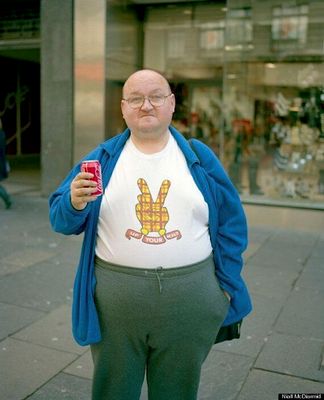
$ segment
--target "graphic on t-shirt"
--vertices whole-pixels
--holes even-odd
[[[144,178],[139,178],[137,184],[140,190],[141,194],[137,196],[138,202],[135,207],[136,216],[141,225],[140,233],[132,229],[128,229],[125,235],[130,240],[131,238],[140,239],[145,243],[152,244],[160,244],[165,243],[166,239],[170,240],[174,238],[181,239],[181,232],[177,230],[167,233],[166,226],[169,221],[169,214],[168,210],[164,205],[171,184],[170,180],[164,179],[161,185],[156,199],[154,202],[147,183]]]

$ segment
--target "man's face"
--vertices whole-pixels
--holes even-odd
[[[163,77],[153,71],[139,71],[131,76],[126,82],[124,87],[123,98],[121,105],[123,116],[127,125],[133,134],[145,138],[153,138],[157,135],[165,133],[170,125],[175,106],[175,99],[173,94],[170,94],[170,89]],[[153,106],[146,97],[142,106],[135,109],[125,100],[144,96],[169,96],[164,99],[164,104],[160,106]]]

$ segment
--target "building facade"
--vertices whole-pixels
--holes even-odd
[[[125,129],[120,110],[122,85],[129,74],[141,68],[152,68],[161,72],[170,82],[177,101],[173,123],[186,137],[196,137],[210,145],[219,157],[246,203],[286,205],[292,207],[324,208],[324,2],[320,0],[237,0],[213,1],[93,0],[55,1],[30,2],[39,12],[38,37],[11,38],[2,21],[0,36],[0,65],[10,64],[9,45],[13,56],[19,43],[39,40],[40,57],[37,65],[41,67],[40,138],[37,139],[36,128],[27,135],[29,127],[20,134],[20,153],[39,150],[42,162],[42,185],[44,194],[50,192],[65,175],[70,166],[98,143]],[[16,108],[8,98],[9,88],[1,92],[0,112],[5,126],[9,126],[9,110],[13,115]],[[15,76],[17,93],[23,87],[30,89],[25,94],[37,110],[37,100],[29,96],[33,82],[26,83],[24,72],[14,73],[14,68],[8,67]],[[12,134],[9,138],[11,149],[18,154],[18,135],[12,140]],[[24,15],[21,19],[26,26],[36,26],[31,24],[31,18]],[[26,63],[30,66],[31,60],[16,60],[18,64]],[[15,18],[7,11],[7,23]],[[23,1],[12,3],[21,9]],[[28,136],[34,145],[21,144],[28,143]]]

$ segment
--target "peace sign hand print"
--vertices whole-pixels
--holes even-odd
[[[136,215],[142,226],[141,233],[146,236],[151,232],[157,232],[161,236],[165,235],[166,231],[165,227],[169,219],[169,214],[167,209],[164,205],[165,200],[169,190],[171,183],[169,180],[163,180],[157,197],[154,202],[146,181],[142,178],[139,178],[137,182],[139,188],[142,194],[138,195],[137,199],[139,203],[135,206],[136,211]]]
[[[168,232],[166,230],[166,225],[169,220],[169,213],[167,209],[164,205],[171,183],[170,181],[166,179],[162,181],[156,200],[154,202],[147,182],[142,178],[138,178],[137,183],[141,193],[137,197],[138,202],[135,206],[136,215],[141,225],[140,232],[130,228],[126,230],[125,237],[129,240],[134,239],[141,240],[143,243],[153,245],[160,245],[166,243],[166,241],[174,239],[179,240],[183,237],[179,229]],[[148,234],[153,233],[153,236]]]

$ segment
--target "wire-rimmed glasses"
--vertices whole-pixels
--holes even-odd
[[[146,99],[148,100],[153,107],[160,107],[164,105],[166,98],[172,95],[172,93],[167,94],[169,95],[160,95],[140,96],[141,95],[136,96],[132,96],[128,98],[123,98],[122,100],[127,102],[129,106],[133,109],[138,109],[142,107]]]

